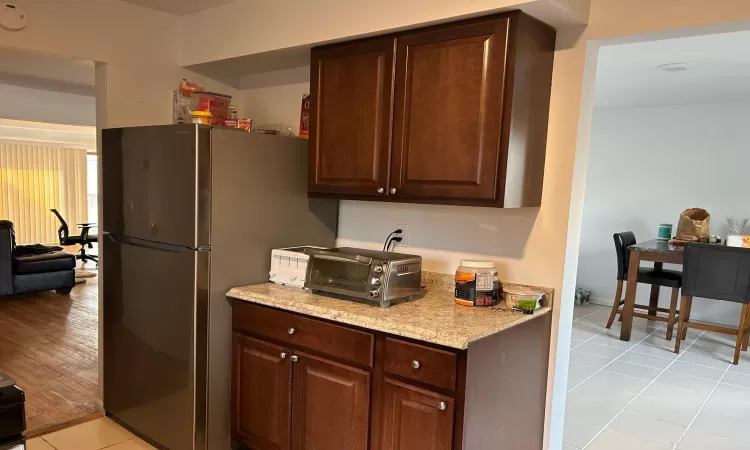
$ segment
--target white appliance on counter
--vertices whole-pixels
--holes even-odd
[[[304,287],[309,258],[309,254],[316,250],[329,250],[328,248],[312,246],[300,246],[272,250],[271,259],[271,268],[269,272],[270,281],[277,284],[302,288]]]

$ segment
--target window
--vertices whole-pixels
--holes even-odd
[[[98,223],[98,185],[97,181],[98,157],[96,153],[89,152],[86,159],[87,163],[87,191],[88,213],[87,222],[94,223]]]

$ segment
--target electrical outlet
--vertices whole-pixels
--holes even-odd
[[[402,238],[402,242],[397,242],[395,246],[394,245],[394,250],[400,247],[409,247],[409,243],[410,227],[408,224],[396,224],[393,229],[401,229],[402,233],[395,235]]]

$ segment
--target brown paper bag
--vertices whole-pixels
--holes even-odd
[[[676,236],[677,240],[694,241],[699,241],[701,237],[709,238],[710,215],[705,209],[699,208],[689,208],[681,213],[677,227]]]

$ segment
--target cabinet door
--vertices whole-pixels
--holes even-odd
[[[298,360],[294,365],[293,450],[367,450],[368,446],[370,402],[370,374],[365,371],[295,351]]]
[[[386,378],[384,385],[383,422],[381,429],[383,434],[382,443],[382,450],[450,450],[452,446],[452,441],[454,418],[454,402],[452,398],[404,384]]]
[[[233,337],[233,394],[232,431],[233,437],[249,446],[254,450],[288,450],[290,446],[291,395],[291,383],[292,367],[290,362],[291,350],[235,333]]]
[[[440,27],[399,37],[397,41],[396,79],[394,112],[393,151],[391,164],[390,193],[398,198],[418,198],[492,200],[499,198],[498,177],[503,176],[501,146],[506,53],[509,19],[501,18],[486,21]]]
[[[372,196],[384,195],[387,182],[390,145],[392,81],[393,77],[394,37],[387,37],[340,45],[313,49],[311,61],[311,117],[309,173],[309,192]]]

